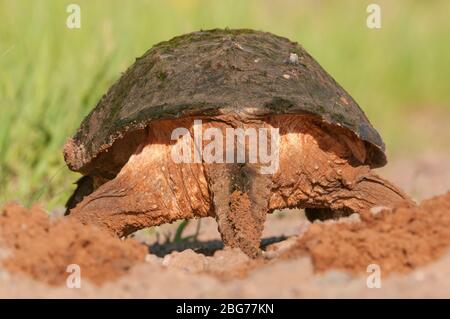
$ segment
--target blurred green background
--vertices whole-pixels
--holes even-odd
[[[404,152],[420,152],[431,144],[433,136],[422,131],[448,123],[450,106],[450,1],[261,1],[203,1],[199,0],[145,1],[60,0],[54,1],[0,0],[0,202],[16,200],[24,204],[39,201],[49,209],[62,205],[70,193],[77,175],[68,171],[62,157],[62,147],[66,138],[74,133],[80,122],[106,90],[134,60],[154,44],[180,34],[201,29],[220,27],[260,29],[287,37],[302,44],[319,62],[359,103],[384,138],[391,156]],[[382,29],[370,29],[366,27],[367,7],[371,3],[378,3],[382,10]],[[81,6],[81,29],[66,28],[67,7],[72,2]],[[418,118],[422,126],[413,124]]]

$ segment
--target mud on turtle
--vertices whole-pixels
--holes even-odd
[[[182,35],[156,45],[139,58],[108,91],[84,120],[73,138],[67,141],[64,151],[65,159],[70,169],[84,174],[68,204],[68,213],[86,223],[95,223],[122,237],[142,228],[183,219],[214,216],[225,245],[238,247],[253,258],[260,254],[259,246],[266,214],[282,208],[305,208],[308,218],[330,218],[364,210],[374,206],[389,206],[411,200],[400,190],[370,170],[386,164],[385,147],[381,138],[352,97],[298,44],[273,34],[249,30],[222,30],[216,29]],[[203,129],[213,128],[225,138],[227,129],[278,129],[278,169],[270,174],[261,174],[261,162],[252,162],[247,155],[243,162],[213,162],[197,161],[176,163],[173,159],[173,151],[186,141],[196,145],[194,121],[202,120]],[[178,128],[186,128],[188,133],[173,140],[173,132]]]

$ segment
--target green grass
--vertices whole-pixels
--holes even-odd
[[[65,139],[74,133],[80,122],[106,90],[134,60],[154,44],[186,32],[217,27],[246,27],[265,30],[288,37],[301,43],[358,101],[391,148],[402,148],[408,131],[402,128],[397,119],[411,108],[424,108],[430,106],[450,108],[450,42],[449,1],[376,1],[382,5],[382,30],[371,30],[366,27],[366,7],[371,1],[218,1],[97,1],[93,0],[59,1],[0,0],[0,201],[17,200],[25,204],[39,200],[49,208],[63,204],[72,189],[77,176],[66,169],[61,153]],[[74,2],[81,5],[82,29],[66,29],[65,22],[67,17],[66,6]]]

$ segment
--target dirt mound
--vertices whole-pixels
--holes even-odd
[[[69,274],[66,270],[68,265],[73,264],[79,265],[82,279],[87,279],[93,283],[98,284],[115,279],[124,274],[135,264],[144,261],[147,251],[146,247],[134,241],[128,240],[123,241],[93,226],[85,226],[71,218],[66,218],[52,221],[45,212],[35,206],[29,210],[15,204],[7,204],[0,213],[0,224],[1,244],[8,252],[7,257],[2,260],[3,266],[11,272],[18,272],[26,274],[38,280],[54,285],[64,284]]]
[[[0,246],[8,251],[1,261],[4,267],[11,273],[23,273],[35,279],[54,285],[64,284],[69,274],[66,270],[69,264],[79,264],[82,278],[97,284],[102,284],[115,279],[125,274],[137,263],[158,268],[161,272],[158,276],[169,276],[171,271],[177,270],[194,277],[208,274],[223,283],[229,279],[230,286],[236,280],[246,280],[261,271],[282,265],[293,259],[302,260],[301,256],[310,256],[316,273],[334,269],[340,269],[356,273],[366,273],[367,266],[371,264],[379,264],[383,275],[395,272],[406,272],[414,270],[441,257],[450,247],[450,193],[425,201],[416,208],[399,207],[391,211],[367,212],[355,219],[348,216],[347,220],[321,222],[310,224],[306,231],[301,234],[275,244],[268,245],[263,259],[251,260],[238,249],[219,249],[210,257],[189,249],[165,255],[163,258],[147,254],[147,247],[134,240],[122,240],[93,226],[84,226],[73,218],[53,219],[37,207],[26,209],[14,204],[7,205],[0,212]]]
[[[369,264],[378,264],[384,274],[395,272],[406,272],[435,260],[443,255],[450,245],[450,191],[446,194],[424,201],[421,205],[415,208],[399,207],[393,210],[372,211],[361,214],[361,223],[342,223],[336,224],[318,223],[312,224],[304,236],[299,237],[297,244],[282,256],[292,258],[307,254],[311,256],[316,271],[324,271],[334,268],[343,269],[355,273],[365,272]]]

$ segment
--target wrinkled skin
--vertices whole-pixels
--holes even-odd
[[[210,216],[215,217],[225,245],[240,248],[252,258],[260,255],[259,246],[266,214],[282,208],[306,208],[307,215],[312,219],[333,218],[368,209],[374,206],[392,206],[402,202],[408,205],[414,204],[403,192],[389,182],[376,175],[365,162],[368,156],[363,142],[344,129],[327,124],[314,117],[301,115],[280,115],[266,118],[247,120],[237,117],[218,117],[204,120],[204,127],[216,127],[223,131],[228,127],[280,128],[279,169],[273,174],[260,174],[259,163],[235,163],[231,164],[213,163],[175,163],[171,157],[171,150],[180,140],[171,142],[171,132],[178,127],[189,127],[192,139],[192,119],[169,120],[155,121],[143,131],[145,138],[115,177],[99,186],[88,196],[81,196],[78,204],[70,210],[70,215],[87,224],[94,223],[120,236],[125,236],[139,229],[182,219]],[[102,176],[89,176],[94,181],[106,181]]]

